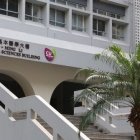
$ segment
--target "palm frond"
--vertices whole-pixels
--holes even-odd
[[[97,114],[103,115],[104,114],[108,113],[107,110],[112,110],[114,107],[110,103],[115,100],[123,100],[123,98],[118,96],[107,96],[104,98],[99,98],[96,103],[97,104],[93,104],[93,106],[91,108],[83,117],[80,124],[80,128],[79,126],[80,130],[81,130],[85,129],[89,124],[91,122],[95,122],[95,121],[97,118]],[[117,101],[116,104],[117,106]]]
[[[136,46],[136,53],[135,51],[136,55],[134,56],[136,56],[136,60],[139,61],[140,61],[140,44],[139,42]]]
[[[100,54],[96,54],[95,56],[95,60],[99,60],[103,62],[104,63],[108,64],[113,68],[111,69],[115,70],[115,72],[120,73],[121,69],[120,70],[120,65],[118,65],[117,60],[113,55],[112,56],[108,50],[107,50],[105,51],[104,52]]]
[[[82,77],[86,78],[92,74],[94,74],[96,71],[94,69],[88,68],[84,68],[86,69],[82,69],[78,70],[74,76],[75,79],[79,79],[77,78]]]
[[[94,91],[90,90],[92,89],[87,88],[85,89],[81,92],[81,93],[76,96],[74,101],[76,105],[77,102],[83,101],[87,103],[89,102],[89,98],[92,99],[94,95]]]
[[[76,74],[76,77],[81,76],[81,74],[85,74],[85,83],[88,83],[88,88],[83,91],[82,93],[77,96],[75,101],[86,101],[87,107],[90,108],[83,118],[80,125],[80,129],[82,129],[86,127],[91,120],[94,122],[99,114],[103,115],[114,108],[114,105],[118,106],[122,101],[129,106],[131,106],[136,115],[139,113],[140,101],[140,42],[136,47],[136,48],[135,52],[128,54],[125,53],[119,46],[115,45],[111,46],[100,54],[95,55],[95,59],[101,61],[111,67],[111,72],[105,72],[101,70],[100,71],[96,71],[92,69],[88,69],[80,70],[81,71]],[[131,111],[132,115],[129,115],[133,118],[128,120],[134,124],[131,120],[134,119],[133,114],[134,112]],[[138,108],[138,111],[133,109]],[[127,98],[125,97],[128,96]]]
[[[93,110],[89,110],[82,118],[79,126],[79,130],[83,130],[86,129],[91,122],[91,117],[93,121],[94,120],[96,119],[93,117],[97,115],[95,114],[94,116],[93,113],[94,113]]]
[[[127,55],[125,55],[125,54],[120,47],[119,47],[115,45],[111,46],[110,45],[109,49],[112,54],[116,59],[118,63],[119,64],[121,69],[123,73],[127,73],[127,74],[131,76],[130,74],[131,74],[132,67],[131,66],[131,61],[129,61],[129,59]]]
[[[85,82],[88,84],[97,83],[102,83],[107,81],[111,81],[112,80],[110,76],[105,73],[103,74],[98,73],[100,74],[96,74],[89,76],[88,77]]]

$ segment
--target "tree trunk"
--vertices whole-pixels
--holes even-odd
[[[140,129],[136,130],[135,131],[137,140],[140,140]]]
[[[137,139],[135,140],[140,140],[140,106],[134,106],[131,110],[131,112],[128,118],[128,122],[129,120],[132,125],[133,123],[133,129],[134,127],[136,137]]]

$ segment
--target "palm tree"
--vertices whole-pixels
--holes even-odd
[[[88,68],[79,70],[76,74],[76,78],[80,77],[84,75],[85,77],[85,82],[89,86],[81,92],[75,99],[75,102],[83,101],[83,100],[87,102],[88,105],[89,101],[89,100],[98,96],[103,97],[101,98],[97,98],[97,99],[96,103],[92,104],[92,107],[90,104],[90,109],[85,115],[82,119],[80,126],[80,129],[84,129],[91,120],[95,122],[97,114],[101,114],[108,113],[103,110],[106,109],[111,110],[112,108],[110,103],[117,105],[121,102],[125,102],[126,103],[131,107],[131,111],[128,120],[132,125],[135,131],[136,136],[138,140],[140,140],[140,44],[138,44],[134,52],[129,54],[126,54],[119,46],[115,45],[111,46],[100,54],[97,54],[95,57],[96,60],[100,60],[104,63],[109,65],[112,70],[112,72],[107,72],[100,70],[97,71],[93,69]]]

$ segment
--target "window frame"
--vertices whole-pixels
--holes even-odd
[[[93,33],[96,35],[101,36],[105,36],[106,34],[106,22],[103,20],[98,19],[94,18],[93,17]],[[104,30],[100,30],[99,26],[99,22],[104,22]],[[95,21],[94,20],[96,20],[96,25],[95,24]],[[96,28],[95,30],[94,28],[96,26]]]
[[[72,30],[74,30],[82,32],[86,32],[86,19],[85,15],[78,14],[74,13],[72,13]],[[73,15],[77,16],[76,17],[76,23],[77,24],[73,25]],[[82,17],[82,27],[79,26],[79,17]],[[81,31],[81,29],[82,29],[82,30]]]
[[[43,18],[41,16],[42,14],[42,6],[35,4],[31,2],[26,1],[25,8],[25,19],[26,21],[30,21],[38,23],[43,23]],[[26,5],[27,3],[31,4],[31,15],[26,14]],[[40,12],[41,14],[38,16],[34,16],[34,6],[38,6],[36,7],[40,10],[37,11],[37,13]]]
[[[18,8],[17,12],[15,11],[9,10],[9,1],[11,0],[5,0],[6,2],[6,8],[5,9],[1,8],[0,9],[2,11],[6,13],[4,14],[0,13],[0,15],[4,15],[9,16],[15,18],[19,18],[19,0],[17,0],[18,4],[17,3],[18,7],[16,8]],[[13,16],[9,14],[11,13],[16,15],[17,13],[17,16]]]
[[[59,10],[54,8],[50,8],[50,16],[51,14],[51,10],[54,10],[54,20],[51,19],[51,15],[49,21],[49,23],[50,25],[59,27],[63,28],[67,27],[66,26],[66,21],[65,17],[66,19],[66,15],[65,11]],[[63,12],[64,14],[64,23],[57,21],[58,13],[56,12]],[[63,26],[61,26],[61,25],[62,25]],[[60,25],[60,26],[59,26],[59,25]]]
[[[123,34],[123,30],[122,29],[123,29],[123,26],[116,23],[112,23],[112,39],[117,39],[117,40],[124,40],[124,35],[122,37],[121,34]],[[121,30],[118,28],[120,26],[121,27]],[[113,30],[115,31],[115,33],[113,33]],[[119,33],[121,31],[122,33]],[[115,24],[113,25],[113,24]],[[114,25],[116,25],[114,26]],[[113,29],[114,28],[114,29]],[[119,30],[120,30],[120,31]]]

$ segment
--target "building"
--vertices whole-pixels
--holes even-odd
[[[40,95],[55,108],[61,113],[68,114],[73,114],[73,110],[70,99],[73,95],[74,91],[84,88],[82,83],[73,80],[73,77],[77,69],[87,67],[96,67],[97,65],[102,68],[102,65],[93,60],[93,55],[100,52],[111,44],[117,44],[127,51],[133,50],[134,46],[140,39],[139,33],[140,31],[139,20],[140,0],[131,1],[133,0],[0,0],[0,81],[16,95],[20,98],[21,97],[33,95]],[[134,10],[136,6],[136,10]]]
[[[134,28],[135,33],[134,37],[135,35],[135,40],[137,44],[140,40],[140,35],[139,37],[140,29],[140,24],[139,26],[140,22],[139,18],[140,14],[139,15],[140,11],[140,1],[139,0],[135,0],[134,3],[135,9],[134,14],[135,14],[134,18],[135,24],[134,22],[135,30]]]

